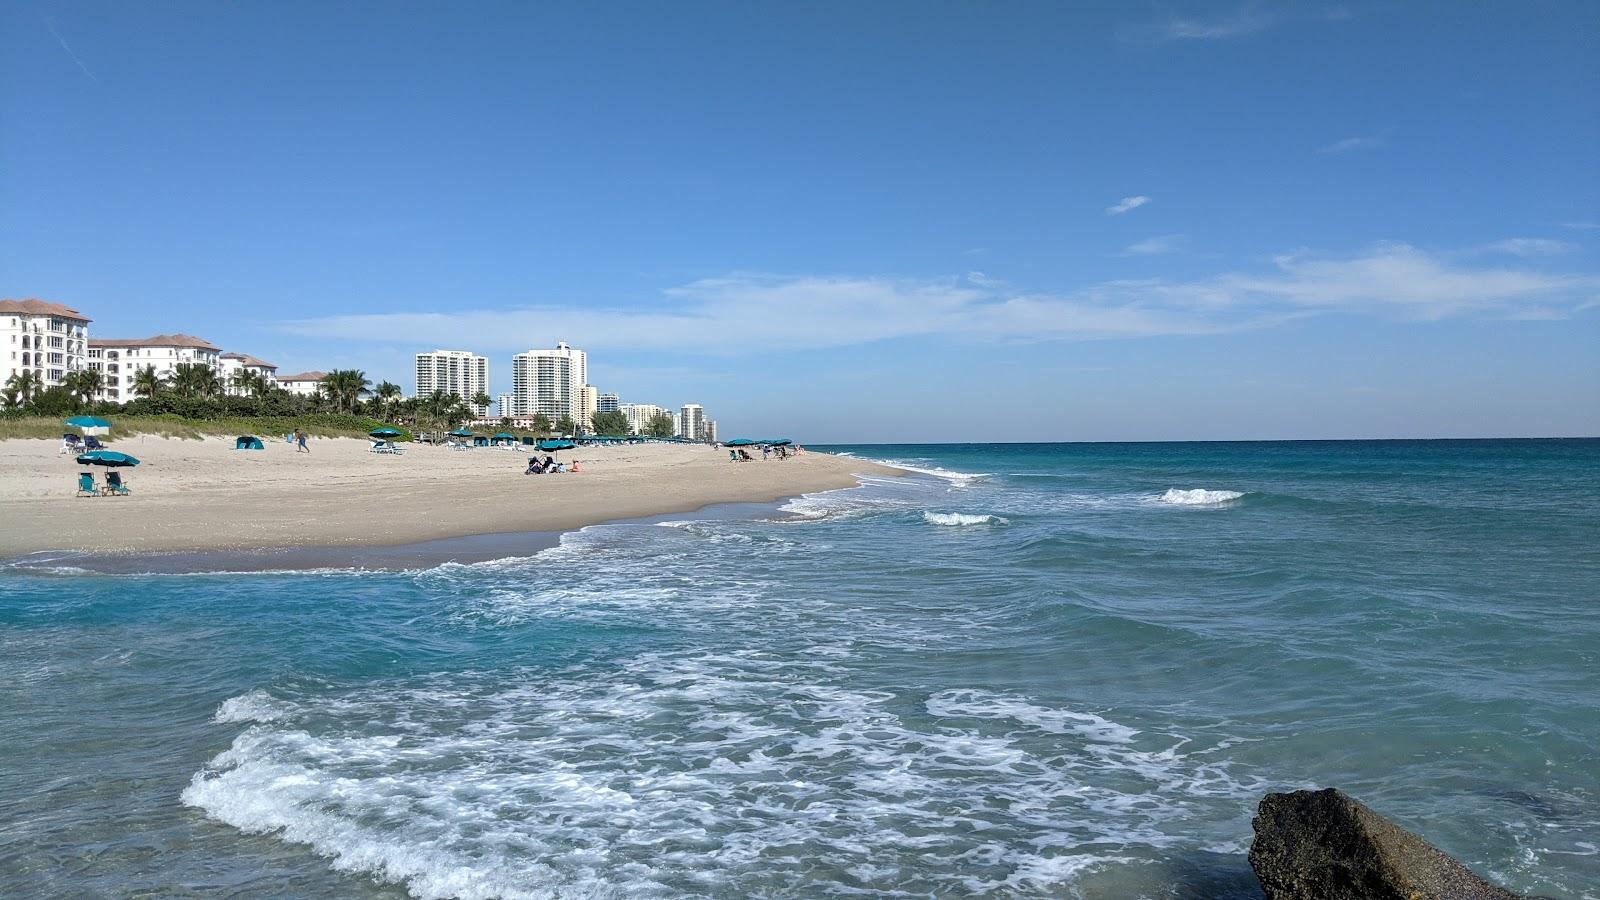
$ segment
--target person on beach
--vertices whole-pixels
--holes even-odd
[[[310,453],[309,448],[307,443],[308,439],[307,433],[302,429],[297,428],[295,432],[295,436],[297,443],[297,452]]]
[[[770,446],[766,445],[762,445],[763,461],[769,459],[771,450]]]

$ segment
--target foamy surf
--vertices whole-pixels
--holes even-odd
[[[1001,525],[1009,524],[1009,520],[1000,516],[989,514],[976,514],[923,512],[923,520],[928,524],[944,526]]]
[[[1196,489],[1169,489],[1156,500],[1160,503],[1183,506],[1219,506],[1233,502],[1244,496],[1243,492],[1224,490]]]

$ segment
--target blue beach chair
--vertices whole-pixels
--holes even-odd
[[[85,452],[105,449],[104,445],[93,435],[89,435],[84,438],[84,448]]]
[[[81,472],[78,478],[76,496],[82,497],[85,496],[98,496],[99,492],[94,480],[93,474],[89,472]]]
[[[108,495],[131,496],[131,489],[122,483],[120,472],[110,471],[106,475],[105,493]]]

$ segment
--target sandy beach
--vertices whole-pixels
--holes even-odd
[[[559,454],[562,461],[580,460],[581,473],[523,476],[528,452],[493,448],[459,451],[425,445],[406,445],[403,456],[372,454],[367,441],[344,438],[314,439],[305,454],[279,440],[258,451],[234,451],[232,438],[186,440],[137,435],[109,445],[141,460],[141,466],[120,470],[134,493],[129,497],[73,497],[79,466],[51,440],[0,440],[0,558],[50,550],[111,554],[156,551],[244,550],[317,546],[390,546],[482,534],[566,530],[600,522],[694,510],[711,504],[766,501],[857,484],[854,474],[893,474],[895,470],[859,460],[811,452],[789,458],[731,464],[726,451],[698,445],[649,444],[586,448]]]

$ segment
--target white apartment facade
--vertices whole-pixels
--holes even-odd
[[[467,351],[449,350],[437,350],[415,355],[416,396],[425,396],[437,390],[455,394],[462,398],[478,417],[488,416],[488,406],[473,403],[473,398],[480,394],[489,394],[488,358]]]
[[[619,395],[615,393],[607,392],[598,395],[596,409],[597,412],[612,412],[619,411],[620,407],[620,400]]]
[[[651,419],[656,415],[669,413],[666,409],[655,405],[647,404],[620,404],[619,409],[627,420],[630,430],[635,434],[644,434]]]
[[[514,395],[510,393],[502,393],[498,395],[497,402],[498,415],[503,418],[511,418],[515,405]]]
[[[66,373],[86,368],[88,360],[88,318],[78,311],[60,304],[31,298],[0,300],[0,386],[25,370],[39,377],[41,389],[60,385]]]
[[[509,412],[502,409],[502,416],[527,417],[542,414],[553,420],[566,416],[577,422],[584,422],[585,389],[588,385],[587,368],[587,354],[559,341],[554,349],[535,349],[513,355],[513,409]]]
[[[678,417],[678,436],[694,441],[705,440],[705,417],[703,407],[698,404],[685,404],[680,409]]]
[[[320,388],[323,381],[326,377],[326,373],[318,370],[278,376],[278,385],[290,393],[302,396],[314,396]]]
[[[247,390],[237,384],[236,380],[240,373],[245,372],[262,377],[270,388],[277,385],[276,366],[247,354],[232,352],[224,352],[219,355],[220,373],[225,392],[230,395],[240,396],[248,394]]]
[[[152,368],[159,379],[170,379],[180,364],[207,366],[215,372],[220,372],[220,349],[204,339],[182,333],[175,333],[135,339],[93,338],[88,341],[88,367],[101,371],[103,380],[100,398],[109,402],[123,403],[136,398],[135,383],[138,372]]]

